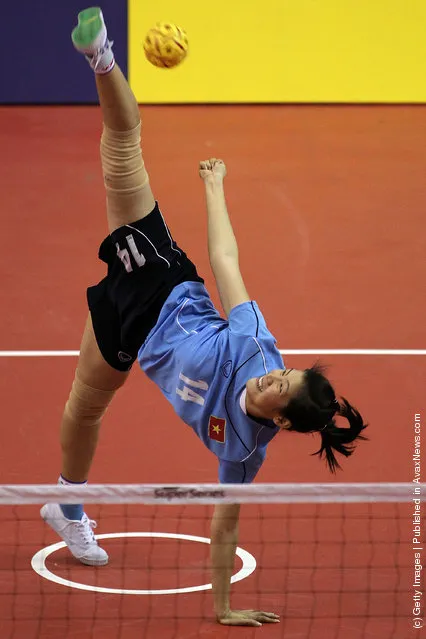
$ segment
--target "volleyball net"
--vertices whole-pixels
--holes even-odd
[[[241,503],[239,538],[231,590],[232,609],[260,609],[280,614],[281,623],[268,627],[268,639],[360,639],[366,637],[381,639],[418,638],[423,623],[425,602],[423,561],[425,484],[328,484],[178,485],[90,485],[83,487],[40,485],[0,485],[0,636],[5,639],[48,639],[52,638],[101,639],[180,639],[211,634],[215,622],[209,563],[210,523],[215,505]],[[74,559],[58,536],[40,519],[39,508],[46,503],[84,503],[89,518],[97,521],[96,536],[109,556],[109,564],[101,567],[84,566]],[[249,637],[256,629],[246,629],[241,636]]]

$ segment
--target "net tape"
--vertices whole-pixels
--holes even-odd
[[[70,504],[79,502],[101,504],[172,504],[177,505],[231,503],[269,504],[278,503],[397,503],[410,502],[414,499],[426,500],[426,484],[408,483],[277,483],[272,484],[266,483],[243,485],[227,484],[92,484],[81,486],[68,486],[44,484],[36,485],[0,485],[0,505],[53,503]]]

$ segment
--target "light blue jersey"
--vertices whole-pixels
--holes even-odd
[[[193,429],[198,436],[219,459],[219,481],[223,483],[240,483],[253,481],[264,460],[267,445],[279,430],[272,421],[258,421],[247,416],[245,405],[245,385],[250,378],[259,377],[272,370],[284,368],[283,361],[256,302],[250,301],[233,308],[227,321],[221,318],[203,284],[196,282],[186,282],[177,286],[171,293],[163,307],[158,320],[138,354],[139,363],[142,369],[158,386],[181,419]]]

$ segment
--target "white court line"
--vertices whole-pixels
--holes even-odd
[[[367,356],[426,356],[426,349],[280,349],[281,355],[344,355]],[[28,350],[24,351],[18,350],[0,351],[0,357],[76,357],[80,354],[78,350]]]
[[[59,542],[43,548],[34,555],[31,561],[31,566],[36,573],[48,580],[65,586],[82,590],[105,593],[137,595],[163,595],[196,592],[211,589],[213,584],[206,584],[189,587],[160,590],[132,590],[101,587],[68,580],[50,571],[45,564],[46,558],[56,551],[66,547],[65,542]],[[211,544],[210,538],[174,533],[148,532],[126,532],[124,533],[110,533],[95,536],[97,540],[116,538],[161,538],[183,540]],[[238,572],[231,577],[231,583],[235,583],[249,577],[255,570],[257,565],[255,557],[242,548],[236,547],[236,555],[242,560],[242,566]]]
[[[27,351],[16,350],[12,351],[0,351],[0,357],[55,357],[78,356],[80,351],[76,350],[51,351],[49,350],[41,351],[43,350],[29,350]]]

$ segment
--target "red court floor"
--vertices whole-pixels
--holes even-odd
[[[216,303],[218,299],[208,264],[203,188],[197,174],[198,161],[213,156],[226,160],[228,205],[240,247],[241,268],[251,296],[257,300],[281,349],[425,349],[425,287],[426,275],[425,244],[426,160],[426,107],[420,106],[243,106],[188,107],[144,107],[144,152],[153,187],[174,236],[198,266]],[[104,275],[96,250],[106,231],[103,188],[98,154],[100,115],[98,107],[0,107],[2,256],[1,351],[77,350],[86,315],[85,288]],[[259,570],[234,587],[236,606],[268,605],[283,616],[282,624],[256,630],[219,627],[212,620],[209,593],[129,598],[73,591],[41,580],[28,566],[34,551],[56,540],[38,521],[17,523],[18,513],[2,510],[4,548],[0,547],[4,574],[0,583],[0,636],[4,639],[171,639],[257,637],[296,639],[407,639],[420,636],[411,623],[409,582],[397,610],[385,600],[363,609],[361,593],[346,603],[359,613],[336,618],[336,609],[321,592],[336,582],[324,563],[320,585],[316,584],[317,574],[279,573],[284,543],[273,549],[271,539],[278,543],[275,520],[287,511],[277,505],[263,527],[255,515],[242,524],[241,545],[258,557]],[[322,355],[337,391],[358,407],[369,424],[368,442],[361,443],[337,480],[348,482],[411,482],[413,475],[414,414],[424,414],[425,355]],[[216,482],[216,461],[176,417],[159,392],[135,367],[127,385],[118,395],[106,417],[91,477],[93,483]],[[3,422],[0,455],[0,483],[55,483],[59,470],[58,424],[76,364],[75,357],[1,357],[0,364]],[[144,572],[146,555],[136,541],[110,542],[108,547],[123,570],[85,571],[60,551],[57,568],[88,582],[115,584],[151,579],[165,586],[177,576],[160,570],[161,562],[175,551],[165,541],[149,547],[154,557],[148,578]],[[261,482],[322,482],[335,481],[312,453],[318,448],[318,438],[283,432],[269,447],[269,456],[257,479]],[[158,526],[191,534],[208,535],[206,508],[200,522],[194,514],[173,515],[167,522],[157,520],[165,515],[148,510],[125,522],[120,513],[113,522],[116,531]],[[397,530],[394,517],[410,517],[406,510],[369,512],[379,528],[371,535],[388,539],[389,551],[409,532],[405,522]],[[191,569],[182,579],[208,579],[205,548],[183,548],[180,561]],[[283,355],[286,366],[305,367],[317,359],[317,355]],[[323,560],[317,540],[308,536],[304,547],[310,562]],[[100,513],[98,533],[110,532],[111,520]],[[359,556],[354,563],[367,563],[372,575],[375,560]],[[303,512],[292,513],[302,535]],[[337,534],[331,523],[325,524],[327,535]],[[386,570],[375,576],[386,582]]]

